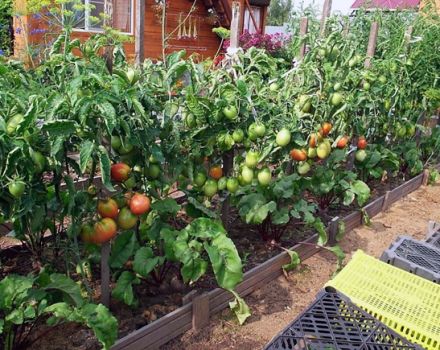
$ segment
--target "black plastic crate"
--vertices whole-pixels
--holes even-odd
[[[438,231],[429,237],[426,241],[428,243],[432,245],[438,249],[440,249],[440,232]]]
[[[440,249],[435,248],[433,245],[404,236],[400,236],[396,240],[381,256],[381,260],[397,267],[425,278],[435,283],[440,283]]]
[[[375,350],[400,350],[413,349],[422,350],[420,346],[411,343],[350,302],[346,296],[338,292],[323,291],[309,308],[266,346],[264,350],[352,350],[356,349]]]

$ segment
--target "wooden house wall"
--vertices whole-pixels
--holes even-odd
[[[208,14],[207,9],[201,0],[196,0],[196,6],[191,15],[191,19],[192,27],[191,31],[192,37],[184,38],[178,38],[178,33],[183,34],[183,26],[180,32],[177,28],[179,24],[179,16],[183,20],[190,10],[193,2],[188,0],[170,0],[167,10],[166,31],[168,34],[173,32],[168,42],[168,46],[165,51],[168,53],[184,49],[190,54],[197,53],[203,58],[213,57],[220,45],[220,41],[216,34],[212,33],[213,26],[207,21]],[[46,29],[43,22],[39,19],[32,16],[22,16],[19,18],[14,18],[14,28],[26,27],[26,30],[19,31],[15,36],[15,55],[20,58],[25,59],[26,55],[24,51],[27,44],[41,49],[53,39],[54,35],[39,32]],[[162,26],[161,21],[157,16],[152,7],[155,3],[155,0],[146,0],[144,35],[145,58],[161,59],[162,55]],[[124,46],[129,59],[134,59],[134,34],[129,35],[131,42],[125,43]],[[84,40],[86,39],[93,33],[81,31],[75,31],[72,36]],[[25,9],[26,0],[16,0],[16,8]],[[189,33],[188,26],[190,22],[186,22],[187,35]],[[134,33],[136,24],[134,20],[132,31]],[[195,34],[194,27],[194,23],[197,29]]]

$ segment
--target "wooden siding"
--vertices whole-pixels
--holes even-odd
[[[208,14],[207,9],[202,0],[196,0],[196,7],[191,16],[191,33],[194,34],[194,26],[196,26],[197,35],[194,35],[190,38],[178,38],[179,30],[177,29],[179,22],[179,17],[183,20],[190,10],[192,5],[192,1],[184,0],[171,0],[167,9],[166,31],[168,34],[173,32],[165,52],[168,53],[184,49],[190,54],[197,53],[203,58],[213,57],[217,51],[220,41],[216,34],[212,33],[213,26],[207,21]],[[15,36],[15,56],[26,61],[26,54],[25,50],[28,42],[31,46],[36,46],[40,49],[49,44],[55,35],[39,33],[38,31],[46,28],[42,21],[31,16],[22,16],[19,18],[14,18],[14,28],[16,29],[24,26],[27,30],[23,30]],[[160,20],[154,12],[152,7],[155,3],[155,0],[146,0],[145,23],[145,40],[144,44],[145,52],[145,57],[156,59],[161,59],[162,55],[162,26]],[[131,42],[124,44],[128,58],[134,60],[134,35],[129,35]],[[93,33],[82,31],[74,31],[73,38],[86,39]],[[16,0],[16,8],[26,9],[26,0]],[[186,27],[188,29],[189,22]],[[134,27],[132,31],[134,34]]]

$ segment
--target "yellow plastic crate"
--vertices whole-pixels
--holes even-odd
[[[374,317],[410,341],[430,350],[440,350],[440,285],[380,261],[359,250],[353,255],[352,259],[336,277],[327,283],[326,287],[332,287],[349,297],[353,303],[364,309]]]

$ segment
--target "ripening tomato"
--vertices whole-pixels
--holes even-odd
[[[367,146],[367,142],[365,138],[366,137],[360,136],[362,137],[359,137],[357,145],[358,149],[364,150]]]
[[[216,165],[216,166],[211,167],[211,169],[209,171],[209,176],[216,180],[218,180],[223,176],[223,172],[221,166]]]
[[[337,148],[342,149],[346,147],[348,142],[348,137],[346,136],[344,136],[340,138],[337,143]]]
[[[117,226],[115,222],[112,218],[105,218],[94,224],[94,234],[92,239],[93,243],[100,244],[104,243],[109,241],[116,236],[117,230]]]
[[[118,216],[119,210],[117,202],[113,199],[110,198],[106,200],[100,200],[98,203],[97,210],[99,215],[103,218],[115,218]]]
[[[112,180],[119,182],[121,182],[126,181],[129,177],[131,170],[130,166],[124,163],[116,163],[111,166],[111,176]]]
[[[307,152],[303,149],[293,149],[290,151],[290,155],[293,160],[298,161],[305,161],[307,158]]]
[[[311,148],[315,148],[317,144],[318,137],[317,134],[313,133],[310,136],[309,141],[309,145]]]
[[[94,229],[92,225],[90,224],[84,224],[81,226],[81,230],[80,235],[82,241],[86,243],[94,243]]]
[[[138,218],[135,214],[132,213],[129,208],[125,207],[120,210],[120,212],[117,221],[118,226],[123,230],[127,230],[132,228],[136,225]]]
[[[332,124],[328,122],[324,122],[322,125],[321,131],[322,129],[322,134],[323,136],[327,136],[330,132],[332,129]]]
[[[149,198],[146,195],[137,193],[135,194],[134,194],[130,201],[129,207],[131,212],[136,215],[142,215],[150,210],[150,206],[151,202]]]
[[[317,150],[317,154],[318,158],[322,159],[326,159],[329,155],[331,151],[331,145],[327,142],[323,141],[318,147]]]

